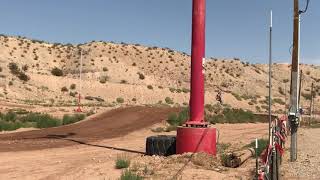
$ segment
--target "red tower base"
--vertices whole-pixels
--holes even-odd
[[[204,152],[212,155],[216,155],[216,128],[210,128],[212,127],[204,128],[184,127],[178,127],[177,131],[176,144],[176,154],[181,154],[189,152],[195,153],[200,152]]]

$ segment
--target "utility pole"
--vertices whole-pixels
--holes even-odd
[[[300,52],[299,47],[300,25],[299,0],[294,0],[294,13],[293,34],[293,49],[292,58],[291,79],[291,88],[290,97],[290,106],[288,118],[290,123],[291,133],[290,157],[290,161],[292,162],[296,161],[297,157],[297,132],[299,124],[299,120],[300,116],[299,111],[299,56]]]

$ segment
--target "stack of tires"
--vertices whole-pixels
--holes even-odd
[[[176,137],[174,136],[161,135],[157,136],[151,136],[146,139],[146,155],[151,155],[149,156],[155,155],[164,156],[168,156],[176,154]]]

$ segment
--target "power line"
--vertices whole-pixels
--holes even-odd
[[[304,10],[299,10],[299,13],[300,15],[306,13],[308,9],[310,1],[311,0],[307,0],[306,6]]]

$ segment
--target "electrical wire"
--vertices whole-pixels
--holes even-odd
[[[300,10],[299,13],[299,14],[303,14],[307,12],[309,6],[310,0],[307,0],[305,9],[304,10]]]

